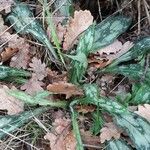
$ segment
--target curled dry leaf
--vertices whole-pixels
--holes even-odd
[[[150,122],[150,105],[149,104],[145,104],[143,105],[139,105],[138,107],[138,111],[135,111],[135,113],[141,116],[146,119],[146,120]]]
[[[66,99],[67,99],[74,95],[81,95],[82,97],[83,93],[83,90],[78,87],[77,86],[70,83],[64,82],[59,82],[57,83],[50,84],[47,86],[47,90],[54,93],[59,94],[65,94],[66,95]]]
[[[41,62],[41,60],[36,58],[37,57],[33,57],[32,59],[32,63],[29,64],[30,68],[31,66],[30,70],[32,70],[35,74],[38,80],[40,80],[40,81],[44,79],[44,77],[48,76],[47,75],[46,64]]]
[[[82,10],[78,11],[75,11],[74,14],[74,18],[71,18],[69,24],[67,28],[67,31],[64,37],[63,49],[66,50],[68,50],[70,47],[71,49],[71,47],[79,35],[84,31],[91,25],[92,25],[93,21],[93,17],[90,12],[91,11],[85,10],[84,11]]]
[[[115,41],[111,44],[101,49],[95,53],[90,56],[88,61],[91,67],[92,66],[98,68],[102,68],[108,65],[114,60],[118,58],[125,53],[130,49],[133,47],[133,43],[129,41],[128,41],[123,44],[119,41],[117,40]]]
[[[60,118],[59,119],[55,119],[54,124],[53,122],[53,127],[56,133],[55,134],[50,132],[45,135],[44,138],[50,141],[50,148],[53,150],[57,149],[58,150],[75,150],[76,148],[76,141],[72,131],[70,129],[70,125],[71,121],[70,119]]]
[[[8,60],[17,52],[18,52],[18,48],[5,48],[5,49],[1,54],[1,61],[4,62]]]
[[[43,91],[42,85],[43,87],[44,85],[44,83],[43,82],[38,80],[36,75],[34,74],[33,73],[31,79],[26,82],[28,83],[25,83],[22,87],[21,85],[21,90],[25,90],[28,94],[32,95],[36,93],[36,92]]]
[[[102,144],[103,143],[106,141],[108,141],[113,138],[118,139],[120,138],[120,134],[123,132],[122,129],[121,129],[118,127],[112,122],[108,123],[106,123],[103,128],[102,128],[100,132],[101,132],[100,136],[100,140]]]
[[[14,2],[14,0],[0,0],[0,11],[5,10],[6,13],[9,13],[11,10],[11,6]]]
[[[12,115],[17,114],[23,111],[24,111],[24,103],[21,101],[20,101],[17,99],[9,95],[8,95],[7,91],[10,89],[8,87],[4,85],[0,85],[0,109],[3,110],[7,110],[9,115]]]

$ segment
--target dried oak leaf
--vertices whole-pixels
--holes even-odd
[[[108,141],[113,138],[118,139],[120,138],[120,134],[123,132],[122,129],[121,129],[118,127],[112,122],[108,123],[107,122],[101,130],[100,129],[101,134],[100,135],[100,139],[101,143],[105,143],[103,142]]]
[[[14,0],[0,0],[0,11],[5,10],[6,13],[9,13],[11,10],[11,6],[14,2]]]
[[[24,103],[13,97],[9,95],[8,95],[7,91],[10,89],[8,87],[4,85],[0,85],[0,108],[1,110],[5,110],[9,111],[7,113],[10,115],[18,114],[19,113],[23,111],[24,111]]]
[[[71,120],[69,119],[62,118],[58,118],[57,120],[56,118],[53,124],[53,127],[56,133],[55,134],[50,132],[45,135],[44,138],[50,141],[50,148],[53,150],[57,149],[58,150],[75,150],[76,148],[76,140],[74,136],[72,131],[70,130],[70,126]]]
[[[81,95],[82,97],[83,93],[83,90],[78,87],[77,86],[70,83],[64,82],[56,82],[58,83],[53,83],[48,85],[47,88],[48,91],[58,94],[65,94],[66,95],[66,99],[67,99],[74,95]]]
[[[64,36],[66,32],[66,27],[61,25],[61,23],[58,23],[57,27],[56,28],[57,35],[60,43],[64,42],[63,41]]]
[[[34,74],[32,74],[32,76],[30,80],[22,86],[21,85],[21,90],[25,90],[28,94],[32,95],[36,93],[36,92],[43,91],[42,85],[43,87],[44,85],[44,83],[43,82],[38,80],[36,75]]]
[[[91,135],[93,134],[89,131],[86,131],[82,129],[80,131],[82,139],[84,144],[93,145],[100,145],[100,141],[98,136]]]
[[[71,47],[79,35],[89,27],[93,22],[93,17],[90,12],[91,11],[85,10],[84,11],[82,10],[78,11],[75,11],[74,14],[74,18],[71,18],[69,24],[67,28],[67,31],[64,37],[63,49],[66,50],[68,50],[70,47],[71,49]]]
[[[132,46],[133,48],[133,43],[129,41],[128,41],[123,44],[119,41],[117,40],[115,41],[111,44],[103,48],[96,52],[97,53],[91,54],[91,55],[88,60],[88,61],[90,65],[90,66],[98,68],[102,68],[108,65],[114,60],[118,58],[125,53],[130,49],[131,49]]]
[[[5,49],[1,54],[1,61],[4,62],[8,60],[15,54],[16,54],[17,51],[18,53],[18,48],[5,48]]]
[[[29,49],[30,48],[29,44],[26,43],[22,44],[19,48],[19,50],[16,55],[11,58],[10,66],[12,67],[19,68],[27,69],[28,64],[30,60]]]
[[[61,81],[66,82],[67,82],[67,72],[63,71],[60,75],[57,71],[53,71],[49,68],[46,68],[47,74],[47,76],[49,80],[51,83],[56,82],[61,82],[59,81],[63,82]]]
[[[29,53],[29,44],[24,40],[25,39],[20,37],[16,34],[11,34],[8,32],[7,31],[7,26],[4,25],[4,22],[2,17],[0,14],[0,48],[1,48],[5,45],[7,44],[7,47],[13,49],[18,49],[19,51],[16,55],[12,57],[10,64],[11,67],[21,68],[26,69],[30,58]]]
[[[32,63],[29,64],[30,68],[31,66],[30,70],[32,70],[36,75],[37,79],[41,81],[41,80],[45,79],[43,78],[47,76],[46,64],[41,62],[41,60],[36,58],[37,57],[33,57],[32,59]]]
[[[139,105],[138,107],[138,111],[135,111],[135,113],[141,116],[146,119],[146,120],[150,122],[150,105],[149,104],[145,104],[143,105]]]

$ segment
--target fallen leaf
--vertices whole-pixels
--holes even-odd
[[[120,134],[123,132],[122,129],[121,129],[118,127],[112,122],[108,123],[106,123],[103,128],[102,128],[100,132],[101,132],[100,135],[100,139],[101,143],[105,143],[103,142],[108,141],[112,139],[112,138],[119,139],[120,138]]]
[[[16,54],[17,51],[18,53],[18,49],[16,48],[8,48],[10,47],[6,48],[5,49],[1,54],[1,61],[4,62],[8,60],[15,54]]]
[[[76,108],[77,112],[85,114],[90,112],[91,113],[95,111],[96,107],[92,105],[77,105],[76,107],[75,105],[75,110]]]
[[[99,145],[100,147],[100,141],[98,136],[91,135],[93,134],[89,131],[86,131],[82,129],[81,128],[80,133],[84,144],[93,145],[97,145],[98,146]]]
[[[17,114],[24,111],[24,103],[13,97],[9,95],[8,95],[7,91],[10,89],[8,87],[4,85],[0,85],[0,109],[3,110],[7,110],[9,115],[12,115]]]
[[[101,49],[95,53],[92,53],[89,57],[88,61],[90,66],[98,68],[102,68],[108,65],[114,60],[118,58],[125,53],[130,49],[133,47],[133,43],[129,41],[128,41],[123,44],[119,41],[117,40],[115,41],[111,44]]]
[[[11,58],[10,66],[13,67],[26,69],[28,64],[29,58],[30,60],[29,52],[29,48],[30,48],[28,43],[24,40],[25,39],[20,37],[16,34],[10,34],[7,30],[8,27],[4,25],[4,22],[2,17],[0,14],[0,47],[3,51],[3,49],[2,49],[4,45],[7,45],[8,48],[17,49],[19,50],[17,54]]]
[[[150,105],[149,104],[145,104],[143,105],[139,105],[138,107],[138,111],[135,111],[135,113],[141,116],[146,119],[146,120],[150,122]]]
[[[25,43],[23,44],[22,45],[19,49],[19,50],[16,55],[12,57],[10,62],[10,66],[13,67],[20,69],[20,68],[27,69],[27,67],[29,63],[30,59],[29,50],[29,44]]]
[[[66,32],[66,27],[62,26],[61,23],[58,23],[57,27],[56,28],[57,35],[60,43],[62,43],[64,38],[64,36]]]
[[[43,91],[42,85],[43,87],[44,85],[44,83],[43,82],[38,80],[36,74],[32,74],[32,76],[30,80],[29,79],[27,83],[25,83],[22,87],[21,85],[21,90],[25,90],[25,92],[31,95],[35,94],[36,92]]]
[[[82,96],[83,94],[83,90],[78,87],[77,86],[70,83],[64,82],[59,82],[57,83],[50,84],[47,86],[47,90],[53,93],[60,94],[65,94],[66,95],[66,99],[67,99],[74,95],[78,95]]]
[[[71,121],[70,119],[62,118],[56,118],[54,122],[52,124],[55,129],[55,131],[58,133],[56,134],[60,134],[70,125]]]
[[[47,73],[47,76],[50,82],[52,83],[57,82],[61,82],[59,81],[63,82],[61,81],[66,82],[67,82],[67,72],[63,71],[62,74],[60,74],[56,71],[52,71],[52,70],[48,68],[46,69]]]
[[[55,134],[50,132],[45,135],[44,138],[45,139],[49,140],[50,142],[50,148],[53,150],[57,149],[58,150],[75,150],[76,148],[76,140],[73,133],[70,129],[70,128],[69,124],[70,126],[71,121],[70,119],[60,118],[59,119],[55,119],[54,124],[53,122],[53,127],[56,133]]]
[[[64,37],[63,49],[66,50],[68,50],[70,47],[71,49],[71,47],[79,35],[84,31],[91,25],[92,25],[93,21],[93,17],[90,12],[91,11],[85,10],[84,11],[82,10],[78,11],[75,11],[74,14],[74,18],[71,18],[69,24],[67,28],[67,31]]]
[[[38,80],[40,80],[40,81],[44,79],[44,77],[48,76],[47,75],[46,64],[41,62],[41,60],[36,58],[37,57],[33,57],[32,59],[32,63],[29,64],[30,68],[31,66],[30,70],[32,70],[35,74]]]
[[[9,13],[11,10],[11,6],[14,2],[14,0],[1,0],[0,3],[0,11],[5,10],[6,13]]]

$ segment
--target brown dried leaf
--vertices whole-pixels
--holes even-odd
[[[9,95],[8,95],[7,91],[10,89],[6,86],[5,85],[1,85],[0,88],[0,109],[3,110],[7,110],[9,115],[12,115],[17,114],[23,111],[24,111],[24,103],[13,97]]]
[[[41,60],[36,58],[37,57],[33,57],[32,59],[32,63],[29,64],[30,68],[31,66],[30,70],[32,70],[36,75],[37,79],[41,81],[41,80],[45,79],[43,78],[47,76],[46,64],[41,62]]]
[[[55,119],[54,123],[53,124],[54,129],[56,133],[55,134],[53,133],[48,133],[43,137],[46,139],[50,141],[50,148],[53,150],[57,149],[58,150],[75,150],[76,148],[76,141],[72,131],[70,131],[70,125],[71,121],[70,119],[60,118],[59,119]]]
[[[41,81],[38,81],[37,76],[34,74],[32,74],[32,78],[26,83],[22,86],[21,85],[21,90],[25,90],[27,93],[31,95],[37,93],[35,92],[43,91],[42,85],[43,87],[44,85],[45,84]]]
[[[100,145],[100,141],[98,136],[91,135],[93,134],[89,131],[86,131],[82,129],[80,131],[82,139],[84,144],[93,145]]]
[[[112,122],[108,123],[104,124],[106,125],[101,129],[100,139],[101,143],[105,143],[103,142],[108,141],[113,138],[118,139],[120,138],[120,134],[123,132],[122,129],[121,129],[118,127]]]
[[[143,105],[139,105],[138,107],[138,111],[135,111],[135,113],[141,116],[146,119],[146,120],[150,122],[150,105],[149,104],[145,104]]]
[[[47,86],[47,90],[54,93],[59,94],[65,94],[66,95],[66,99],[67,99],[74,95],[83,95],[83,90],[77,87],[77,86],[70,83],[63,82],[59,82],[57,83],[50,84]]]
[[[62,72],[62,74],[60,74],[56,71],[52,71],[52,70],[48,68],[46,69],[47,71],[47,76],[51,83],[56,82],[61,82],[59,81],[63,82],[61,81],[66,82],[67,82],[67,72],[63,71],[65,72]]]
[[[57,35],[60,43],[64,42],[63,41],[64,36],[66,32],[66,27],[62,26],[61,23],[59,23],[56,28]]]
[[[28,64],[29,58],[30,60],[29,51],[29,44],[25,42],[24,38],[19,37],[17,34],[11,34],[8,32],[7,31],[7,26],[4,25],[4,22],[2,17],[0,14],[0,48],[3,48],[1,47],[7,44],[7,47],[14,49],[18,49],[19,51],[16,55],[12,57],[10,64],[11,67],[21,68],[26,69]]]
[[[94,54],[92,54],[89,58],[89,62],[90,66],[98,68],[102,68],[108,65],[114,60],[118,58],[125,53],[130,49],[131,49],[132,46],[133,48],[133,43],[129,41],[128,41],[123,44],[119,41],[117,40],[115,41],[111,44],[101,49]]]
[[[0,11],[5,10],[6,13],[9,13],[11,10],[11,6],[14,2],[14,0],[0,0]]]
[[[27,69],[28,64],[30,60],[29,49],[29,44],[25,43],[24,44],[23,43],[19,49],[19,52],[14,56],[11,58],[10,66],[12,67],[19,68]]]
[[[63,48],[64,50],[68,50],[70,47],[71,49],[71,47],[79,35],[89,27],[93,22],[93,17],[90,12],[91,11],[85,10],[84,11],[82,10],[78,11],[75,11],[74,14],[74,18],[70,19],[70,22],[68,28],[67,26],[67,31],[65,37],[64,36],[65,40],[64,38]]]
[[[95,111],[96,107],[92,105],[77,105],[76,107],[75,105],[75,110],[76,108],[77,112],[85,114],[90,112],[91,113]]]
[[[2,52],[1,55],[1,61],[4,62],[8,60],[17,52],[18,52],[18,49],[16,48],[8,48],[10,47],[4,49],[6,50]]]

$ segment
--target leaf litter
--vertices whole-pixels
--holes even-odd
[[[62,117],[55,117],[53,121],[51,130],[43,137],[50,142],[49,147],[50,149],[73,150],[81,146],[78,142],[80,142],[76,136],[77,130],[79,123],[79,132],[85,145],[91,144],[91,146],[100,145],[100,142],[105,144],[111,140],[117,140],[122,138],[123,129],[119,128],[114,122],[105,123],[101,130],[99,127],[99,133],[97,137],[90,132],[91,120],[89,122],[85,119],[90,118],[89,114],[97,111],[96,105],[103,112],[103,106],[107,111],[108,106],[103,103],[102,107],[96,104],[88,105],[87,106],[88,100],[92,102],[95,97],[95,93],[92,93],[93,97],[87,96],[91,91],[89,86],[89,93],[82,88],[82,84],[75,84],[71,83],[68,77],[68,67],[66,71],[57,69],[51,64],[46,65],[42,60],[37,58],[30,53],[32,50],[32,46],[22,37],[12,32],[11,34],[4,22],[1,14],[0,16],[0,26],[1,62],[15,68],[22,68],[30,71],[32,75],[31,78],[26,78],[20,88],[22,90],[28,93],[28,94],[36,96],[40,98],[46,97],[48,93],[45,89],[51,93],[59,95],[59,99],[63,99],[62,94],[66,96],[67,101],[76,102],[79,100],[87,105],[78,105],[74,106],[77,112],[71,112],[72,120]],[[126,29],[122,26],[124,20],[118,21],[121,17],[118,20],[108,24],[104,21],[102,28],[107,28],[109,25],[112,30],[110,32],[110,36],[104,36],[104,40],[99,37],[95,37],[102,31],[100,30],[95,34],[93,42],[94,46],[100,47],[96,52],[92,50],[93,46],[87,46],[91,42],[86,43],[88,40],[88,35],[83,41],[84,35],[84,31],[86,32],[90,31],[89,29],[93,23],[93,17],[89,10],[80,10],[78,11],[74,10],[74,16],[69,18],[65,25],[63,23],[64,19],[61,18],[54,22],[59,42],[62,44],[62,52],[68,53],[71,48],[74,48],[74,44],[78,44],[79,39],[79,46],[78,50],[82,49],[83,54],[87,48],[91,47],[90,57],[86,60],[90,67],[94,67],[94,70],[109,68],[114,61],[123,56],[129,51],[135,49],[133,43],[129,41],[123,43],[115,38],[113,32],[115,30],[117,34],[117,27],[122,27],[122,32]],[[14,115],[24,111],[24,103],[13,97],[7,94],[7,90],[11,90],[7,86],[2,84],[0,88],[1,97],[0,100],[0,110],[7,110],[7,115]],[[134,111],[137,115],[139,120],[141,115],[144,118],[149,122],[149,104],[142,105],[138,105],[138,111]],[[11,11],[10,7],[14,2],[10,0],[4,1],[0,1],[0,11],[5,10],[5,14]],[[110,87],[119,81],[119,77],[110,75],[114,81],[104,86]],[[118,102],[126,106],[130,104],[130,95],[125,96],[124,101]],[[117,91],[115,96],[104,93],[101,98],[102,100],[105,95],[109,98],[120,100],[116,96]],[[121,105],[109,105],[115,103],[107,101],[110,110],[111,106],[115,110],[118,106],[121,107]],[[125,115],[120,114],[116,117],[122,116],[120,125],[124,127],[128,126],[123,124]],[[77,119],[78,114],[83,114],[83,122]],[[109,39],[108,37],[114,38],[109,44],[110,45],[104,43]],[[66,60],[68,66],[74,67],[70,61]],[[134,115],[129,113],[128,119],[132,119]],[[98,78],[94,76],[93,81],[89,80],[91,84]],[[120,87],[118,84],[118,92],[123,93]],[[123,84],[122,86],[125,92],[127,91]],[[110,78],[107,78],[105,82],[109,82]],[[143,56],[147,52],[143,50]],[[115,113],[121,111],[118,108]],[[104,119],[108,115],[104,113]],[[78,66],[82,65],[79,60]],[[83,129],[82,123],[86,124]],[[102,44],[106,45],[108,46],[101,47]],[[97,31],[97,25],[94,30]],[[103,89],[99,90],[101,94]],[[143,46],[139,45],[138,49]],[[79,68],[76,73],[80,72]],[[72,110],[72,105],[69,106]],[[136,147],[141,141],[137,144],[136,142]],[[5,7],[6,3],[8,7]],[[135,58],[138,55],[134,55]],[[136,61],[141,58],[137,58]],[[97,114],[102,114],[97,112]],[[140,127],[145,127],[141,125]],[[76,132],[74,132],[74,127]]]

